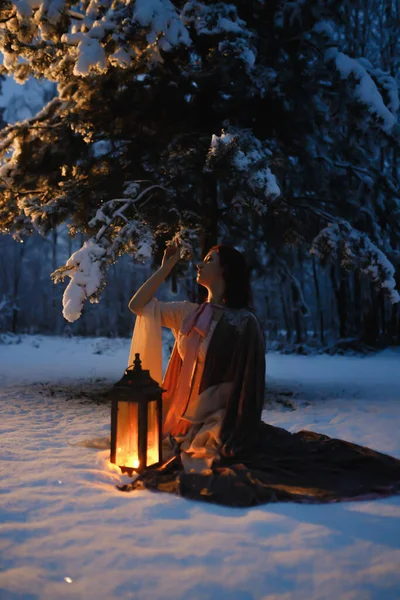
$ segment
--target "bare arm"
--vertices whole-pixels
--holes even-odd
[[[171,245],[165,250],[161,266],[138,290],[131,299],[128,306],[131,311],[137,315],[141,316],[143,309],[153,297],[157,289],[170,273],[180,257],[180,249],[175,245]]]

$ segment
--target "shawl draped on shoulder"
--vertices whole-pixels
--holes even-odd
[[[270,502],[287,501],[310,503],[332,502],[378,498],[400,493],[400,460],[390,456],[359,445],[310,431],[291,432],[264,423],[261,418],[264,401],[265,373],[265,346],[263,333],[259,321],[253,313],[244,309],[237,310],[225,308],[210,341],[199,391],[224,382],[234,382],[220,431],[220,459],[213,464],[211,474],[186,473],[183,469],[179,454],[168,465],[146,471],[129,484],[118,488],[123,492],[142,488],[173,493],[193,499],[231,506],[252,506]],[[144,368],[148,369],[155,380],[161,383],[161,318],[156,301],[152,301],[136,323],[130,354],[130,365],[135,352],[140,352]],[[163,398],[165,403],[164,410],[168,410],[179,376],[181,361],[175,344],[162,385],[166,391]]]
[[[206,358],[199,393],[212,386],[227,382],[233,382],[233,389],[229,399],[221,431],[222,453],[231,456],[254,442],[254,433],[258,428],[264,401],[265,373],[265,347],[264,336],[257,318],[250,311],[225,309],[211,339]],[[163,395],[163,417],[168,413],[178,381],[182,363],[175,342],[165,375],[162,380],[162,341],[160,308],[157,299],[152,299],[137,318],[132,339],[128,363],[132,366],[136,352],[141,354],[142,368],[150,370],[150,375],[165,391]]]

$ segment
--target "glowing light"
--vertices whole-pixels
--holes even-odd
[[[122,448],[117,448],[118,456],[120,465],[134,469],[139,468],[139,461],[137,452],[130,452]]]
[[[147,444],[147,452],[146,463],[148,466],[159,462],[159,433],[157,415],[157,407],[155,401],[151,401],[148,405],[148,421]]]
[[[147,465],[151,465],[157,463],[159,460],[159,453],[158,444],[157,446],[149,447],[147,450]]]
[[[69,577],[65,577],[64,580],[68,583],[72,583],[73,580]]]
[[[116,430],[115,463],[121,467],[125,467],[134,470],[140,470],[152,465],[159,463],[160,459],[159,436],[159,428],[157,402],[152,400],[148,402],[147,411],[147,430],[140,433],[146,435],[146,454],[143,458],[143,464],[141,463],[139,455],[139,431],[140,429],[138,403],[130,402],[122,402],[118,403]]]
[[[128,460],[126,466],[128,466],[135,469],[139,467],[139,461],[137,457],[133,456],[132,456],[128,458]]]

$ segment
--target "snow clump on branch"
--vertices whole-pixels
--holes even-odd
[[[195,1],[185,3],[182,12],[182,20],[187,27],[193,27],[196,32],[197,36],[210,36],[223,38],[218,45],[219,52],[224,56],[232,56],[242,61],[245,65],[246,71],[250,71],[253,67],[256,61],[257,52],[254,46],[251,45],[250,41],[253,34],[246,26],[246,22],[238,16],[237,7],[233,4],[229,4],[218,2],[209,6],[201,2]]]
[[[68,275],[71,279],[63,294],[63,316],[68,322],[73,322],[79,318],[81,314],[84,301],[88,298],[93,297],[98,291],[103,284],[102,264],[106,251],[92,240],[85,242],[81,249],[72,254],[66,263],[63,276]],[[54,281],[58,281],[64,277],[60,277]]]
[[[324,263],[328,260],[339,260],[342,268],[349,270],[358,268],[370,278],[377,289],[384,289],[388,294],[392,304],[400,302],[400,295],[396,289],[395,268],[382,251],[371,241],[367,235],[356,230],[346,221],[340,221],[325,228],[317,235],[312,244],[311,253],[317,255]]]
[[[232,207],[239,211],[246,207],[250,207],[257,213],[261,215],[266,213],[270,202],[274,201],[281,193],[280,189],[275,176],[271,171],[270,166],[273,160],[273,153],[269,146],[268,141],[260,141],[251,130],[232,130],[232,133],[223,131],[220,136],[213,134],[204,170],[206,172],[229,170],[229,175],[226,179],[229,183],[229,191],[226,183],[225,185],[232,198]]]
[[[0,50],[4,55],[3,68],[18,79],[24,80],[36,72],[40,63],[42,70],[42,76],[51,80],[57,79],[58,70],[65,72],[66,63],[73,66],[73,75],[85,78],[93,72],[103,74],[110,66],[127,68],[140,61],[151,68],[153,64],[164,61],[160,51],[167,52],[182,44],[188,46],[192,44],[189,32],[182,21],[180,12],[170,0],[121,0],[117,3],[110,0],[92,0],[85,4],[67,2],[63,0],[8,0],[7,7],[15,10],[15,17],[4,20],[0,42]],[[52,56],[52,65],[38,57],[47,52]],[[34,42],[42,47],[33,53],[28,45]],[[21,53],[25,59],[23,64],[18,60]]]
[[[52,279],[56,283],[64,280],[68,275],[71,279],[63,295],[63,316],[70,322],[77,320],[81,315],[84,302],[88,300],[92,303],[97,303],[105,284],[106,269],[112,264],[123,254],[127,253],[132,254],[137,262],[145,262],[150,259],[154,251],[155,243],[154,235],[146,221],[141,218],[138,211],[137,205],[148,193],[158,189],[165,190],[161,186],[155,185],[146,187],[141,191],[139,182],[129,181],[125,184],[124,197],[111,200],[102,205],[88,224],[90,228],[97,229],[97,233],[83,244],[82,248],[75,252],[64,265],[52,273]],[[132,219],[132,207],[135,211]]]
[[[374,70],[369,62],[365,59],[358,59],[352,58],[335,48],[330,48],[325,51],[325,60],[334,64],[342,79],[350,80],[352,77],[356,81],[354,92],[356,99],[367,106],[370,113],[377,118],[383,131],[390,134],[394,126],[397,122],[397,118],[395,113],[399,105],[398,100],[397,84],[391,77],[379,70]],[[390,99],[388,108],[385,103],[374,79],[377,78],[383,88],[383,85],[389,92]],[[385,78],[381,77],[385,74]]]

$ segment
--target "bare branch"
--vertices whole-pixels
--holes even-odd
[[[82,20],[84,19],[84,15],[72,9],[68,9],[67,13],[70,17],[74,19]]]
[[[104,234],[114,219],[118,217],[122,218],[125,222],[129,223],[129,220],[122,214],[128,207],[133,205],[136,209],[136,205],[141,198],[146,194],[152,190],[157,189],[161,189],[169,193],[169,190],[159,185],[152,185],[147,188],[140,193],[136,198],[132,199],[124,198],[126,199],[113,199],[104,204],[109,205],[114,202],[124,202],[123,206],[117,209],[112,215],[108,223],[104,224],[98,232],[94,238],[97,243]]]

